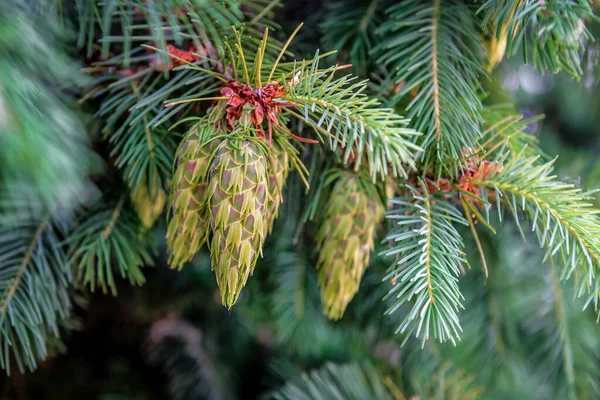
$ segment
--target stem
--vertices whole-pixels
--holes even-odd
[[[437,43],[438,23],[438,16],[440,5],[440,0],[434,0],[432,19],[432,30],[431,34],[432,42],[432,71],[433,91],[434,113],[435,116],[434,129],[436,133],[436,140],[441,140],[442,134],[440,116],[440,101],[439,99],[440,95],[438,75]]]
[[[42,233],[46,228],[50,220],[50,214],[47,214],[41,222],[36,230],[34,235],[27,249],[24,257],[20,265],[16,275],[7,293],[7,295],[0,310],[0,316],[5,315],[9,303],[14,295],[27,266],[31,259],[34,250]]]
[[[106,239],[108,238],[110,234],[113,229],[116,222],[122,210],[124,203],[125,198],[126,197],[122,196],[114,210],[107,226],[104,230],[102,234],[103,238]]]
[[[373,16],[377,6],[378,0],[372,0],[369,6],[365,15],[362,19],[359,25],[360,30],[365,31],[372,17]]]
[[[426,196],[426,200],[423,205],[427,212],[427,217],[426,222],[427,226],[426,249],[427,253],[426,266],[426,272],[427,288],[430,299],[430,304],[433,304],[435,301],[432,285],[431,278],[431,274],[430,257],[431,247],[432,225],[430,197],[425,185],[422,182],[422,186],[424,191],[424,196]]]

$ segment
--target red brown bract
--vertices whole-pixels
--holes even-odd
[[[252,89],[249,85],[234,81],[230,81],[227,85],[221,89],[221,95],[228,97],[226,109],[226,117],[229,128],[233,128],[236,121],[243,119],[249,118],[249,121],[241,121],[245,123],[251,123],[257,131],[257,135],[262,138],[265,138],[265,134],[262,128],[262,123],[266,115],[266,120],[268,128],[266,139],[269,144],[272,142],[272,128],[273,124],[277,126],[287,134],[300,141],[311,143],[319,143],[316,141],[295,136],[285,128],[279,124],[277,117],[277,113],[281,112],[281,107],[285,106],[289,107],[297,105],[293,103],[284,101],[276,101],[285,94],[285,88],[276,82],[271,82],[265,86],[257,89]]]
[[[460,188],[467,192],[471,193],[476,196],[480,196],[480,187],[472,183],[473,180],[481,180],[497,174],[502,171],[502,166],[496,162],[486,161],[485,160],[481,161],[475,156],[471,156],[464,165],[464,169],[457,183]],[[494,190],[488,190],[488,197],[494,198],[496,194]],[[472,201],[481,206],[480,201],[474,198],[469,198],[468,200]]]
[[[154,67],[158,71],[172,70],[174,68],[188,63],[192,63],[212,56],[216,53],[211,43],[206,41],[199,49],[193,42],[188,45],[186,50],[178,48],[171,44],[167,45],[167,50],[171,58],[167,65],[161,65],[157,59],[150,63],[150,67]]]
[[[454,182],[447,178],[443,178],[435,179],[428,175],[423,182],[426,186],[427,191],[431,193],[438,192],[448,193],[452,192],[454,187],[459,187],[464,192],[470,193],[478,197],[481,195],[480,186],[473,183],[473,181],[482,180],[497,174],[502,171],[502,166],[496,162],[487,161],[485,160],[481,161],[476,155],[471,154],[465,150],[462,154],[465,154],[466,160],[462,166],[462,172]],[[423,190],[418,182],[416,174],[410,178],[408,182],[412,186],[417,187],[419,191]],[[481,202],[472,196],[468,196],[467,200],[481,206]],[[495,198],[496,193],[492,190],[488,190],[488,198]],[[466,193],[459,192],[458,195],[461,196]]]

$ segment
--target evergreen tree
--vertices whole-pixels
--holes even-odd
[[[6,0],[0,3],[0,333],[0,398],[221,399],[600,399],[600,211],[594,189],[600,185],[598,140],[594,138],[599,47],[593,40],[598,22],[591,0],[333,0],[329,1],[237,0]],[[547,81],[555,85],[542,103],[530,93],[550,90]],[[568,133],[587,149],[570,149]],[[570,117],[586,126],[565,123]]]

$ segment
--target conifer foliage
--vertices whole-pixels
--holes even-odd
[[[565,323],[567,318],[592,331],[587,315],[600,312],[600,219],[593,192],[562,181],[553,171],[557,162],[542,152],[538,139],[527,131],[541,116],[525,119],[512,104],[496,103],[496,67],[519,51],[539,72],[565,73],[577,81],[586,74],[585,53],[592,53],[594,9],[588,0],[331,0],[304,23],[286,20],[288,2],[281,0],[80,0],[8,0],[0,5],[0,228],[0,368],[33,370],[52,353],[73,320],[74,298],[97,288],[116,295],[123,279],[142,287],[153,267],[183,276],[206,258],[223,307],[274,330],[279,344],[297,350],[286,360],[303,366],[325,337],[358,344],[368,363],[324,364],[308,374],[279,372],[283,385],[267,395],[274,399],[344,398],[402,399],[416,393],[423,398],[472,399],[483,393],[497,395],[477,368],[462,367],[461,337],[473,344],[462,353],[473,354],[474,347],[525,348],[539,339],[556,350],[556,368],[538,369],[531,379],[554,379],[568,399],[599,390],[589,383],[599,354],[596,343],[582,342]],[[535,282],[520,299],[526,306],[505,327],[495,325],[515,304],[497,300],[499,283],[517,287],[516,275],[529,282],[532,272],[510,269],[493,237],[504,244],[512,226],[526,239],[534,237],[542,251],[543,274],[551,280],[553,306],[544,305],[545,295]],[[178,334],[187,345],[178,349],[202,355],[196,373],[209,364],[199,330],[177,315]],[[389,343],[402,354],[402,361],[383,362],[379,347]],[[482,314],[499,333],[489,339],[472,320]],[[154,349],[153,362],[187,360],[195,357],[165,357]],[[529,332],[522,342],[506,332]],[[550,308],[535,317],[532,304]],[[329,319],[350,326],[344,334]],[[499,350],[489,358],[510,356]],[[192,343],[184,332],[194,332]]]

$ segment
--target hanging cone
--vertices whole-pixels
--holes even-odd
[[[152,191],[149,191],[144,178],[135,192],[131,194],[131,202],[139,217],[145,227],[150,228],[153,226],[156,220],[162,213],[167,200],[167,196],[165,192],[162,188],[158,188]]]
[[[266,228],[268,233],[271,233],[274,222],[278,215],[279,207],[283,200],[283,190],[289,171],[290,162],[288,153],[284,150],[274,141],[270,148],[270,153],[267,171],[268,175],[268,182],[267,191],[268,193],[266,205]]]
[[[342,317],[347,306],[357,292],[364,272],[368,265],[370,253],[374,247],[374,233],[383,210],[376,187],[366,180],[360,181],[358,176],[349,172],[344,172],[334,185],[330,198],[325,210],[324,219],[317,235],[319,254],[317,266],[319,274],[319,282],[325,313],[332,319],[338,319]]]
[[[504,57],[506,49],[508,36],[508,26],[516,11],[523,1],[519,0],[514,2],[509,18],[502,23],[499,35],[497,35],[497,25],[493,24],[490,25],[491,37],[489,41],[485,42],[485,46],[488,54],[488,63],[486,67],[486,72],[491,73],[500,63]],[[512,29],[518,28],[516,27]]]
[[[207,200],[205,195],[207,186],[208,171],[213,153],[220,141],[209,139],[215,134],[214,128],[204,120],[189,131],[178,151],[177,160],[177,166],[173,177],[170,201],[170,218],[167,235],[167,244],[170,255],[169,264],[173,267],[181,268],[185,262],[189,262],[207,240],[209,225]]]
[[[503,59],[505,54],[507,43],[507,27],[508,23],[506,21],[502,26],[500,36],[496,38],[494,28],[494,33],[490,40],[486,44],[488,55],[488,63],[486,67],[486,72],[491,73],[500,63]]]
[[[215,271],[223,305],[229,308],[236,302],[243,287],[253,271],[258,258],[262,253],[262,247],[265,238],[267,185],[266,160],[260,145],[249,140],[233,140],[229,139],[222,142],[216,152],[209,174],[210,211],[212,232],[211,251],[212,266]]]

